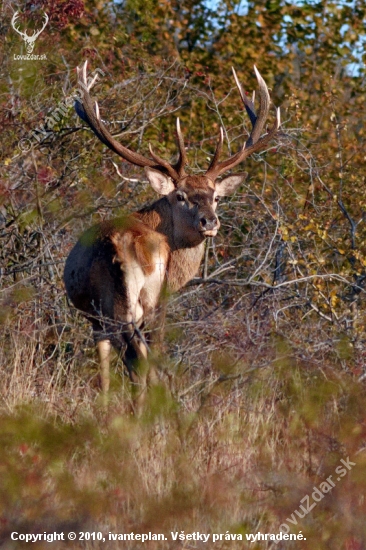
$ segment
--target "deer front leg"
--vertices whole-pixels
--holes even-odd
[[[138,337],[134,334],[127,344],[127,348],[124,357],[124,361],[128,370],[132,386],[133,412],[136,416],[140,416],[143,411],[143,407],[146,399],[148,370],[149,370],[147,362],[147,349],[145,345],[142,341],[138,341]]]
[[[105,396],[108,393],[110,384],[110,361],[111,343],[109,339],[104,340],[100,340],[97,342],[97,346],[100,362],[100,368],[101,386],[102,392]]]

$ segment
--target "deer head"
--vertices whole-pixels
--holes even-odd
[[[22,32],[16,25],[19,15],[18,11],[14,13],[11,23],[15,31],[22,37],[26,44],[26,50],[30,55],[33,51],[35,42],[38,37],[44,30],[49,20],[48,15],[44,12],[43,16],[44,18],[44,23],[42,28],[38,31],[34,31],[32,35],[28,36],[26,32]]]
[[[89,92],[96,80],[97,75],[92,79],[87,79],[87,61],[82,68],[77,68],[78,78],[81,94],[81,100],[77,100],[75,107],[78,114],[91,128],[101,141],[125,160],[137,166],[144,167],[148,180],[156,192],[166,196],[172,208],[174,220],[174,242],[176,246],[196,246],[207,237],[215,236],[220,225],[215,211],[219,197],[233,193],[248,174],[242,173],[227,176],[220,180],[220,176],[245,161],[250,155],[263,149],[275,135],[280,125],[280,111],[276,108],[276,120],[271,129],[262,136],[263,131],[270,107],[270,99],[268,89],[258,70],[254,67],[259,87],[259,109],[257,114],[252,100],[247,97],[233,68],[233,75],[243,103],[252,124],[252,130],[248,139],[243,144],[239,151],[225,160],[220,161],[224,134],[221,127],[217,146],[211,162],[204,175],[194,176],[186,173],[187,158],[179,120],[177,119],[176,130],[179,153],[178,161],[174,165],[157,155],[149,144],[150,158],[133,151],[116,141],[101,118],[98,103],[92,99]]]

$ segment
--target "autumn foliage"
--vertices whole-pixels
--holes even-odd
[[[161,0],[5,2],[0,11],[1,46],[0,117],[2,132],[0,155],[0,223],[1,251],[0,365],[2,378],[0,417],[0,543],[8,549],[11,531],[36,533],[46,531],[167,532],[166,549],[179,547],[167,536],[173,531],[216,533],[277,533],[285,522],[293,533],[303,532],[305,540],[276,547],[361,550],[366,547],[365,508],[366,218],[365,121],[365,5],[363,1],[227,1],[210,2]],[[65,257],[81,232],[96,221],[137,209],[155,198],[143,174],[108,151],[76,116],[72,104],[76,89],[76,66],[86,61],[101,73],[95,90],[103,118],[122,142],[147,155],[149,142],[160,156],[175,158],[175,118],[180,117],[192,174],[206,169],[215,149],[219,126],[224,126],[226,154],[235,152],[248,134],[249,124],[230,73],[233,65],[248,94],[256,87],[254,63],[268,83],[274,104],[281,107],[282,130],[267,150],[247,160],[248,178],[237,194],[219,204],[220,235],[208,244],[204,264],[196,279],[177,295],[167,297],[167,318],[162,348],[151,355],[165,383],[152,394],[143,420],[128,417],[130,390],[121,359],[116,356],[109,407],[102,408],[98,394],[98,368],[89,325],[66,301],[62,278]],[[47,55],[45,60],[14,59],[25,52],[25,44],[10,24],[15,9],[20,11],[20,24],[33,30],[46,11],[50,22],[35,43],[34,53]],[[336,486],[307,514],[301,513],[300,502],[332,474]],[[155,543],[95,543],[82,548],[161,548]],[[356,465],[338,482],[334,471],[347,456]],[[245,548],[245,543],[221,541],[217,548]],[[270,542],[257,542],[252,548],[275,548]]]

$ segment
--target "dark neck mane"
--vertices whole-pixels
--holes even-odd
[[[197,274],[204,252],[204,242],[196,246],[192,247],[180,248],[175,245],[174,238],[174,222],[171,211],[171,207],[166,197],[163,197],[149,206],[142,209],[135,213],[134,216],[154,230],[165,235],[170,249],[169,259],[167,267],[167,274],[166,274],[168,290],[173,292],[181,288]]]

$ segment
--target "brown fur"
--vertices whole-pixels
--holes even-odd
[[[215,190],[211,181],[205,177],[192,176],[184,178],[172,192],[130,216],[104,222],[88,230],[80,239],[67,259],[64,276],[67,292],[72,301],[92,322],[101,362],[102,388],[105,393],[109,386],[109,350],[111,344],[120,349],[126,344],[124,359],[137,392],[136,405],[140,411],[145,393],[147,380],[158,380],[153,370],[146,369],[146,375],[138,367],[137,361],[142,362],[147,359],[147,349],[144,342],[135,337],[135,326],[142,327],[146,315],[154,310],[159,301],[163,288],[175,293],[197,274],[203,256],[206,226],[217,229],[219,225],[216,214]]]
[[[110,238],[116,250],[116,261],[123,263],[131,261],[132,257],[141,267],[145,275],[151,275],[154,269],[153,260],[154,254],[158,251],[165,256],[168,254],[168,247],[166,237],[154,231],[145,223],[143,223],[136,217],[131,216],[124,232],[118,231],[111,234]]]
[[[180,235],[178,243],[175,235],[177,222],[173,212],[175,208],[166,196],[147,207],[127,217],[104,222],[86,231],[72,250],[66,262],[64,278],[67,291],[71,300],[92,322],[101,360],[102,388],[107,391],[109,384],[109,346],[108,341],[118,348],[122,348],[124,340],[127,344],[125,359],[132,381],[140,387],[147,383],[135,371],[135,359],[143,360],[146,355],[145,346],[134,338],[133,322],[141,324],[144,318],[155,306],[164,287],[173,292],[185,285],[198,271],[204,251],[204,236],[194,231],[194,244],[188,238],[186,243]],[[205,212],[211,208],[205,203],[213,197],[211,189],[207,199],[204,194],[205,184],[195,178],[192,183],[197,184],[197,188],[191,184],[184,188],[193,195],[197,190]],[[199,217],[199,209],[193,217],[190,206],[186,223],[191,224]],[[161,262],[162,276],[156,275],[157,261]],[[152,371],[149,380],[157,380]]]

